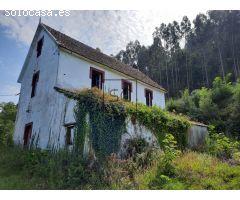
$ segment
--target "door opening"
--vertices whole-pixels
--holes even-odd
[[[25,147],[29,145],[30,140],[32,133],[32,124],[34,123],[30,123],[25,125],[24,138],[23,137],[24,141],[24,145]]]

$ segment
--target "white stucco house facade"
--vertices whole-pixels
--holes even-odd
[[[18,81],[21,85],[14,135],[14,140],[15,144],[28,145],[35,142],[39,148],[46,148],[53,146],[60,148],[66,146],[66,135],[71,134],[72,128],[75,122],[73,110],[75,102],[56,90],[56,88],[71,89],[76,89],[96,87],[106,92],[110,92],[132,102],[140,102],[150,106],[157,105],[165,109],[165,89],[139,71],[116,60],[116,59],[106,55],[44,24],[39,23],[19,77]]]

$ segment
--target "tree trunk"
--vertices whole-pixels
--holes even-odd
[[[224,81],[225,79],[225,74],[224,69],[222,56],[221,51],[219,46],[219,42],[217,42],[218,54],[219,54],[220,64],[222,73],[222,77]]]
[[[234,70],[235,80],[237,80],[238,74],[236,63],[235,54],[234,45],[233,32],[232,35],[231,39],[232,45],[231,44],[232,48],[233,59],[234,65],[233,66]]]
[[[203,53],[204,63],[204,67],[206,79],[206,85],[209,86],[209,82],[207,70],[206,63],[206,57],[204,51]]]
[[[169,87],[168,74],[168,67],[167,58],[166,61],[166,72],[167,84],[167,88],[168,92],[167,95],[169,98],[169,94],[170,92]]]

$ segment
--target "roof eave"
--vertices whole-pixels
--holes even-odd
[[[87,60],[89,60],[95,63],[100,64],[108,68],[110,68],[110,69],[126,75],[127,76],[129,76],[137,80],[138,81],[143,82],[145,84],[158,89],[165,94],[168,92],[163,88],[161,87],[157,87],[155,86],[150,84],[136,78],[131,76],[132,75],[126,74],[124,73],[115,69],[113,69],[110,67],[102,63],[96,61],[92,59],[91,59],[79,54],[80,53],[75,52],[61,44],[60,42],[59,44],[59,48],[63,50],[64,51],[70,51],[72,53],[76,54],[76,55],[86,59]]]

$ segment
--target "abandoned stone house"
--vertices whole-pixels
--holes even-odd
[[[75,89],[97,87],[106,92],[111,92],[116,95],[132,102],[140,102],[150,106],[155,105],[165,108],[165,89],[152,80],[144,74],[137,70],[120,62],[115,59],[100,52],[44,24],[39,23],[20,74],[18,80],[21,86],[14,136],[14,142],[23,145],[28,145],[32,142],[37,141],[37,145],[41,148],[47,148],[53,145],[60,149],[66,145],[71,145],[75,120],[74,117],[73,109],[76,102],[59,93],[55,88],[71,89]],[[145,136],[154,140],[153,136],[146,130]]]

